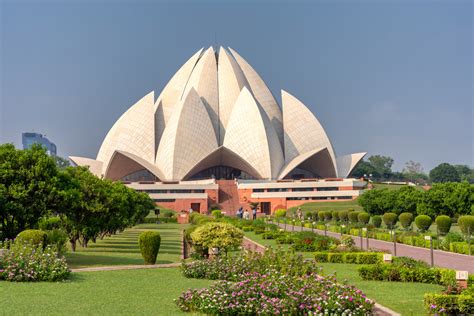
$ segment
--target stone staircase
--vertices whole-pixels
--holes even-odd
[[[239,203],[239,200],[237,186],[234,180],[216,180],[217,184],[219,185],[218,198],[219,203],[221,206],[221,210],[227,214],[225,215],[231,216],[235,216],[236,211],[240,206],[244,206]]]

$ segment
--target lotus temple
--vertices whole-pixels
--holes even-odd
[[[337,156],[328,136],[315,115],[298,99],[286,91],[281,90],[281,107],[265,83],[250,64],[232,49],[210,47],[198,51],[177,71],[156,99],[154,92],[150,92],[125,112],[112,127],[106,136],[95,159],[73,156],[69,157],[76,165],[88,166],[91,172],[100,177],[123,182],[131,188],[148,193],[159,205],[179,211],[191,209],[204,213],[212,206],[218,204],[223,211],[232,214],[239,207],[249,208],[249,202],[259,202],[259,212],[269,214],[278,208],[288,208],[308,202],[349,200],[357,197],[365,187],[365,181],[348,178],[352,170],[366,153],[359,153]]]

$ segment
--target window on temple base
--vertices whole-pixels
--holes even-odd
[[[270,215],[271,211],[271,203],[269,202],[261,202],[260,204],[261,212],[267,215]]]
[[[200,203],[191,203],[191,209],[195,212],[200,212]]]

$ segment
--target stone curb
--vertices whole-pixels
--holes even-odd
[[[401,314],[397,313],[394,311],[384,306],[377,303],[375,303],[374,308],[374,314],[378,316],[401,316]]]

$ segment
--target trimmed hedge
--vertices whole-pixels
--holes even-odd
[[[342,210],[341,212],[340,210],[338,216],[340,221],[345,222],[347,222],[348,218],[348,211]]]
[[[429,216],[425,215],[420,215],[415,218],[415,223],[419,230],[423,232],[427,231],[430,227],[432,223],[432,219]]]
[[[224,216],[221,210],[213,210],[211,213],[214,218],[222,218]]]
[[[381,226],[382,220],[381,216],[377,215],[374,215],[372,218],[372,223],[376,228],[380,228]]]
[[[399,217],[399,220],[402,226],[402,227],[406,229],[410,227],[410,226],[413,221],[413,214],[408,212],[403,212],[405,213],[401,213]]]
[[[474,235],[474,215],[467,215],[459,217],[458,222],[458,224],[462,232],[467,235],[469,231],[470,236],[471,235]]]
[[[390,228],[392,227],[396,224],[398,216],[397,215],[397,214],[390,212],[383,214],[383,216],[382,218],[385,225]]]
[[[286,209],[277,209],[274,214],[276,218],[286,217],[286,213],[287,213]]]
[[[450,242],[449,249],[452,253],[453,252],[461,254],[469,254],[469,244],[466,242],[452,242],[451,244]],[[471,249],[471,254],[474,254],[474,244],[472,244],[470,245]]]
[[[155,264],[159,250],[161,242],[161,237],[159,232],[149,231],[145,231],[139,235],[139,246],[143,259],[144,257],[145,264]]]
[[[370,219],[370,215],[366,212],[361,212],[360,214],[359,212],[357,219],[358,217],[358,222],[364,224],[368,224],[368,223]]]
[[[19,233],[16,238],[15,240],[16,242],[27,243],[34,245],[38,245],[41,244],[44,246],[48,245],[47,244],[47,239],[48,237],[46,232],[41,230],[29,229],[30,230],[25,230]]]
[[[441,314],[452,315],[470,315],[474,314],[474,297],[471,295],[459,294],[461,295],[439,294],[429,293],[424,295],[424,304],[426,312],[430,315],[437,315]]]
[[[363,264],[373,264],[377,263],[382,262],[383,257],[383,253],[371,252],[345,252],[341,253],[321,252],[315,252],[314,257],[317,262],[324,263],[328,262],[335,263]]]
[[[358,211],[353,211],[348,213],[349,222],[354,224],[358,222],[358,215],[362,212]]]
[[[445,215],[441,215],[436,217],[435,222],[440,233],[443,235],[447,234],[450,230],[451,229],[452,221],[450,217]]]

